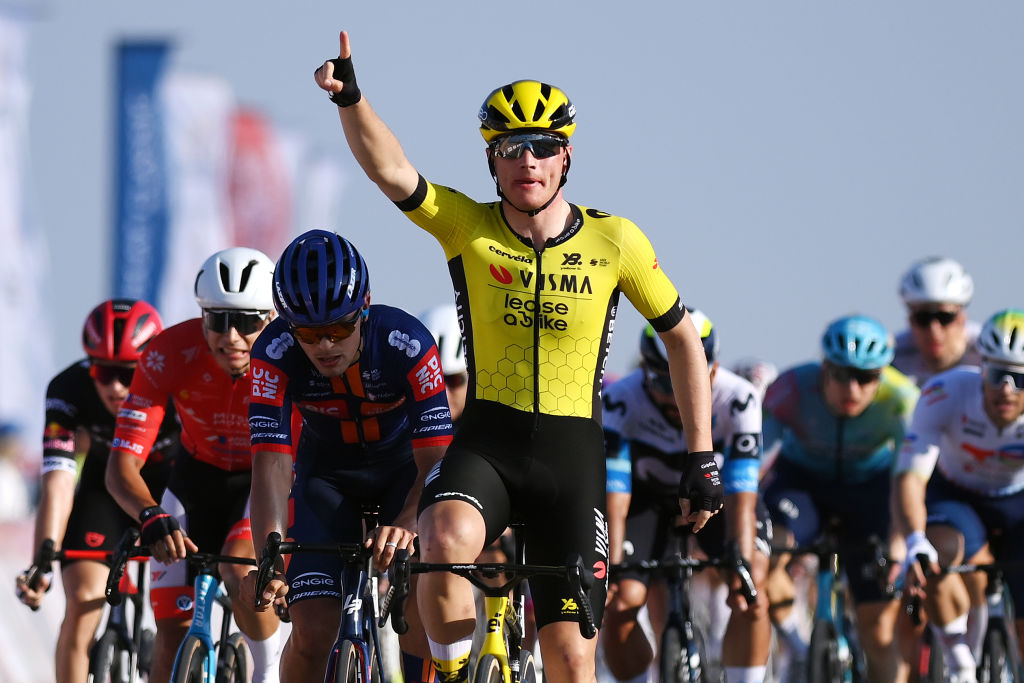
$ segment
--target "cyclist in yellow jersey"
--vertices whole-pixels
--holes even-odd
[[[666,344],[672,381],[691,449],[681,466],[680,503],[683,516],[698,531],[723,504],[723,490],[711,450],[710,390],[702,344],[672,283],[663,272],[645,235],[630,221],[566,202],[562,192],[571,160],[575,109],[561,89],[535,81],[519,81],[493,91],[480,111],[481,129],[500,202],[478,203],[452,189],[427,182],[407,160],[399,143],[358,90],[347,33],[342,31],[339,59],[326,61],[315,73],[316,82],[337,106],[350,149],[368,177],[415,223],[432,234],[445,250],[466,346],[470,385],[462,423],[442,462],[430,473],[421,499],[419,529],[423,559],[430,562],[469,562],[514,519],[523,521],[531,564],[562,564],[568,553],[579,552],[598,578],[590,596],[599,623],[605,595],[608,544],[604,508],[605,469],[599,392],[620,291],[647,318]],[[465,580],[444,573],[423,575],[420,604],[434,660],[442,681],[466,681],[475,611],[471,589]],[[546,678],[552,681],[594,681],[596,642],[583,639],[575,622],[578,609],[564,581],[531,581]]]

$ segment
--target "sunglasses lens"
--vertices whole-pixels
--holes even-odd
[[[1024,372],[1013,371],[1005,367],[986,365],[984,369],[985,382],[994,387],[1001,387],[1007,383],[1012,384],[1015,393],[1024,390]]]
[[[541,134],[525,134],[521,135],[511,135],[496,141],[493,146],[494,152],[499,158],[516,159],[520,158],[526,149],[530,149],[535,158],[541,159],[553,157],[558,154],[564,144],[562,138]]]
[[[351,319],[319,326],[292,326],[291,330],[295,337],[300,341],[307,344],[318,344],[324,337],[333,343],[350,337],[354,332],[361,313],[357,312]]]
[[[670,375],[650,370],[645,370],[645,377],[649,388],[659,393],[669,395],[673,395],[673,390]]]
[[[943,327],[950,325],[956,318],[959,313],[950,311],[916,311],[910,315],[912,323],[916,326],[924,328],[930,327],[932,321],[937,321]]]
[[[268,313],[262,313],[235,311],[223,311],[205,310],[203,314],[204,325],[212,332],[218,334],[223,334],[234,328],[240,335],[247,336],[260,330],[268,317]]]
[[[445,384],[449,387],[454,388],[458,388],[464,385],[468,380],[468,373],[458,373],[460,374],[446,375],[444,377]]]
[[[116,380],[126,387],[130,386],[134,371],[134,368],[122,366],[118,366],[99,364],[93,364],[90,368],[90,376],[103,385],[110,385]]]
[[[838,383],[843,384],[848,384],[851,380],[863,386],[879,381],[881,372],[876,370],[863,370],[856,368],[837,366],[829,366],[829,375]]]

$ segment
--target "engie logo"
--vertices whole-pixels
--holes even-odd
[[[254,360],[251,376],[251,396],[256,399],[263,399],[258,402],[279,406],[283,405],[283,398],[281,376],[276,368],[258,360]]]
[[[415,400],[421,400],[433,396],[443,390],[444,386],[440,362],[436,347],[432,347],[416,366],[409,372],[408,379],[413,389]]]

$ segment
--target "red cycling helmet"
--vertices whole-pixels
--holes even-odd
[[[119,363],[137,362],[145,345],[163,329],[162,320],[154,307],[145,301],[129,299],[113,299],[105,301],[92,310],[86,319],[82,334],[82,341],[85,352],[93,359]]]

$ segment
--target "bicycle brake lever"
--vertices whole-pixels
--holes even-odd
[[[404,603],[409,593],[410,573],[408,550],[403,548],[396,551],[388,571],[388,575],[390,586],[381,603],[381,613],[378,619],[378,628],[383,628],[390,614],[393,630],[400,636],[408,631],[408,624],[404,616]]]
[[[254,594],[255,607],[259,609],[263,593],[273,577],[277,560],[279,555],[282,538],[280,533],[274,531],[269,534],[258,565],[256,583]]]
[[[589,589],[593,584],[595,574],[585,567],[581,556],[577,553],[568,561],[568,579],[576,594],[576,600],[579,611],[578,623],[581,635],[588,640],[594,638],[597,632],[591,603],[588,594]]]

